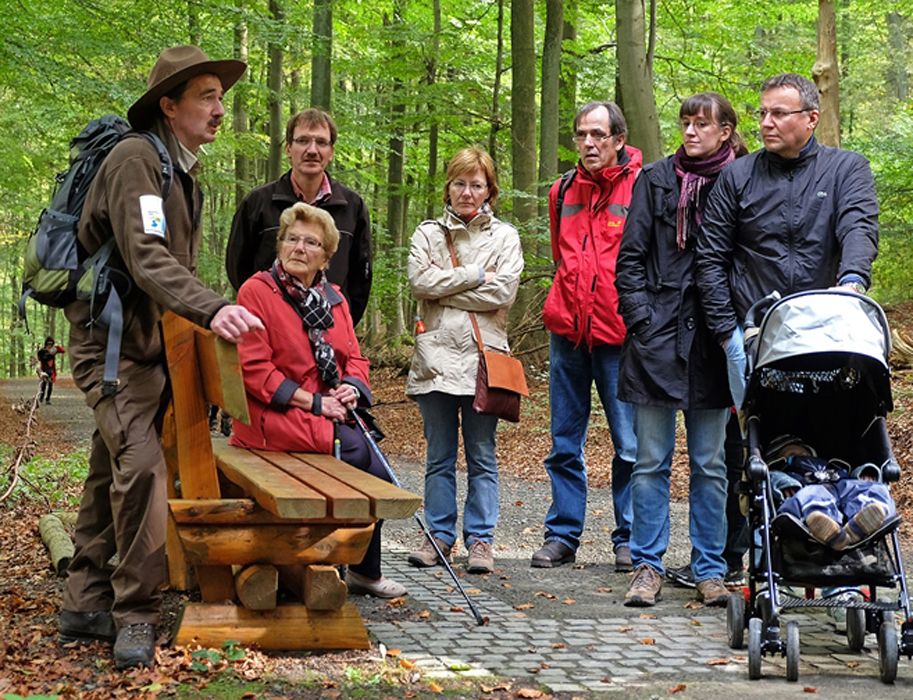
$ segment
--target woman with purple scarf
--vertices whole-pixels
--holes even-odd
[[[635,404],[635,426],[638,448],[632,479],[633,517],[631,543],[634,571],[624,605],[649,607],[659,599],[664,575],[663,558],[669,539],[669,488],[678,410],[684,413],[690,468],[690,507],[691,565],[700,600],[709,605],[725,605],[729,594],[723,583],[726,566],[722,556],[726,535],[725,507],[727,482],[724,449],[725,430],[732,401],[728,384],[725,353],[706,327],[695,281],[695,245],[707,197],[723,167],[748,150],[736,132],[737,118],[731,104],[719,94],[709,92],[687,97],[679,110],[683,144],[673,155],[645,167],[635,185],[617,261],[616,281],[621,314],[628,329],[620,363],[619,399]]]

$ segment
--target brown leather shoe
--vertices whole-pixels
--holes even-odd
[[[411,565],[422,568],[434,566],[442,563],[428,538],[423,539],[421,547],[408,555],[407,560]],[[450,561],[452,547],[441,540],[435,537],[435,541],[444,556]]]
[[[614,551],[615,559],[615,571],[627,573],[633,571],[633,564],[631,552],[629,545],[624,544],[616,547]]]
[[[710,606],[725,607],[729,601],[730,592],[725,586],[722,579],[718,578],[711,578],[697,582],[696,586],[699,598],[705,605]]]
[[[468,573],[481,574],[492,573],[494,566],[494,561],[492,547],[491,543],[479,540],[474,540],[469,547],[469,554],[466,569]]]
[[[574,562],[576,558],[575,550],[561,542],[555,540],[547,542],[538,550],[533,555],[531,561],[531,567],[538,568],[551,568]]]
[[[661,592],[663,580],[659,572],[646,564],[641,564],[633,572],[631,582],[625,596],[624,605],[630,607],[645,607],[652,606],[661,599]]]

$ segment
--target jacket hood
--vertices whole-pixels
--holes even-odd
[[[616,165],[607,167],[593,174],[583,166],[582,162],[578,161],[577,168],[579,175],[589,180],[601,185],[603,183],[611,184],[621,176],[633,170],[639,170],[643,164],[643,159],[642,152],[638,149],[629,145],[625,145],[621,150],[619,161]]]
[[[485,202],[477,212],[475,217],[468,222],[464,222],[454,211],[449,204],[445,206],[443,215],[437,220],[449,230],[464,228],[468,230],[478,230],[490,224],[493,218],[493,213],[489,204]]]

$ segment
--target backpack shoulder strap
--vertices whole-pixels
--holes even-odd
[[[567,191],[570,187],[576,175],[577,171],[576,167],[564,172],[561,177],[556,200],[556,213],[557,231],[560,231],[561,222],[564,199]]]
[[[170,191],[173,178],[173,163],[170,154],[159,136],[152,132],[148,131],[133,131],[126,136],[127,138],[132,137],[144,138],[155,150],[159,158],[162,178],[162,199],[166,200]]]

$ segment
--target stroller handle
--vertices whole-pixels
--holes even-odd
[[[781,299],[781,294],[775,290],[753,303],[746,313],[744,325],[745,330],[756,328],[760,325],[760,321],[758,317],[763,317],[773,304]]]

